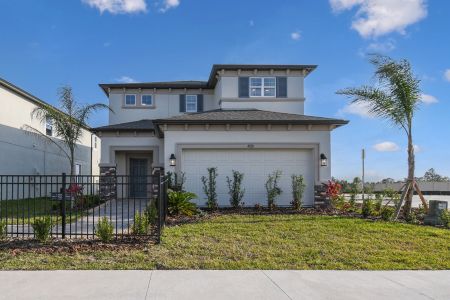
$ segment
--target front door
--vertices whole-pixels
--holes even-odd
[[[130,197],[136,198],[147,197],[147,159],[138,159],[130,158]]]

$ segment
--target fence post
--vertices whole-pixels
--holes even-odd
[[[61,207],[62,227],[62,239],[65,239],[66,231],[66,202],[65,204],[66,198],[66,173],[62,173],[62,183],[61,192],[62,198]]]
[[[166,206],[165,204],[166,200],[165,196],[166,192],[165,176],[162,172],[159,177],[159,183],[158,210],[158,226],[157,239],[157,243],[160,243],[161,239],[162,231],[165,224],[166,210]]]

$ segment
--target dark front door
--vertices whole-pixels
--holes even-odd
[[[130,161],[130,197],[147,197],[147,159],[135,159],[131,158]]]

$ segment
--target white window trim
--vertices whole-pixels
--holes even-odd
[[[276,81],[276,77],[249,77],[249,97],[254,98],[276,98],[277,92]],[[275,85],[273,86],[267,86],[267,88],[273,88],[274,90],[274,95],[272,96],[265,96],[264,93],[265,83],[265,79],[274,79],[275,81]],[[251,93],[251,89],[253,88],[260,88],[261,90],[261,95],[255,96],[254,97]],[[261,86],[252,86],[251,83],[252,79],[258,79],[260,78],[261,80]]]
[[[198,96],[196,95],[186,95],[185,102],[185,111],[189,113],[196,112],[198,111]],[[195,97],[195,110],[188,110],[188,97]]]
[[[141,97],[141,105],[144,106],[153,106],[154,104],[154,98],[152,94],[142,94]],[[146,96],[150,96],[151,98],[151,104],[145,104],[143,101],[143,97]]]
[[[135,94],[125,94],[124,101],[124,106],[136,106],[137,104],[137,95]],[[127,104],[126,98],[128,97],[126,96],[134,96],[135,99],[134,104]]]

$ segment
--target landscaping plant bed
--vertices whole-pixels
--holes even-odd
[[[141,250],[148,248],[148,246],[156,244],[156,237],[144,237],[135,236],[129,237],[119,238],[106,243],[96,239],[89,240],[85,239],[52,239],[45,243],[42,243],[36,240],[17,240],[13,239],[0,242],[0,252],[8,252],[14,256],[23,253],[52,254],[58,253],[61,254],[74,254],[80,252],[90,251]]]

